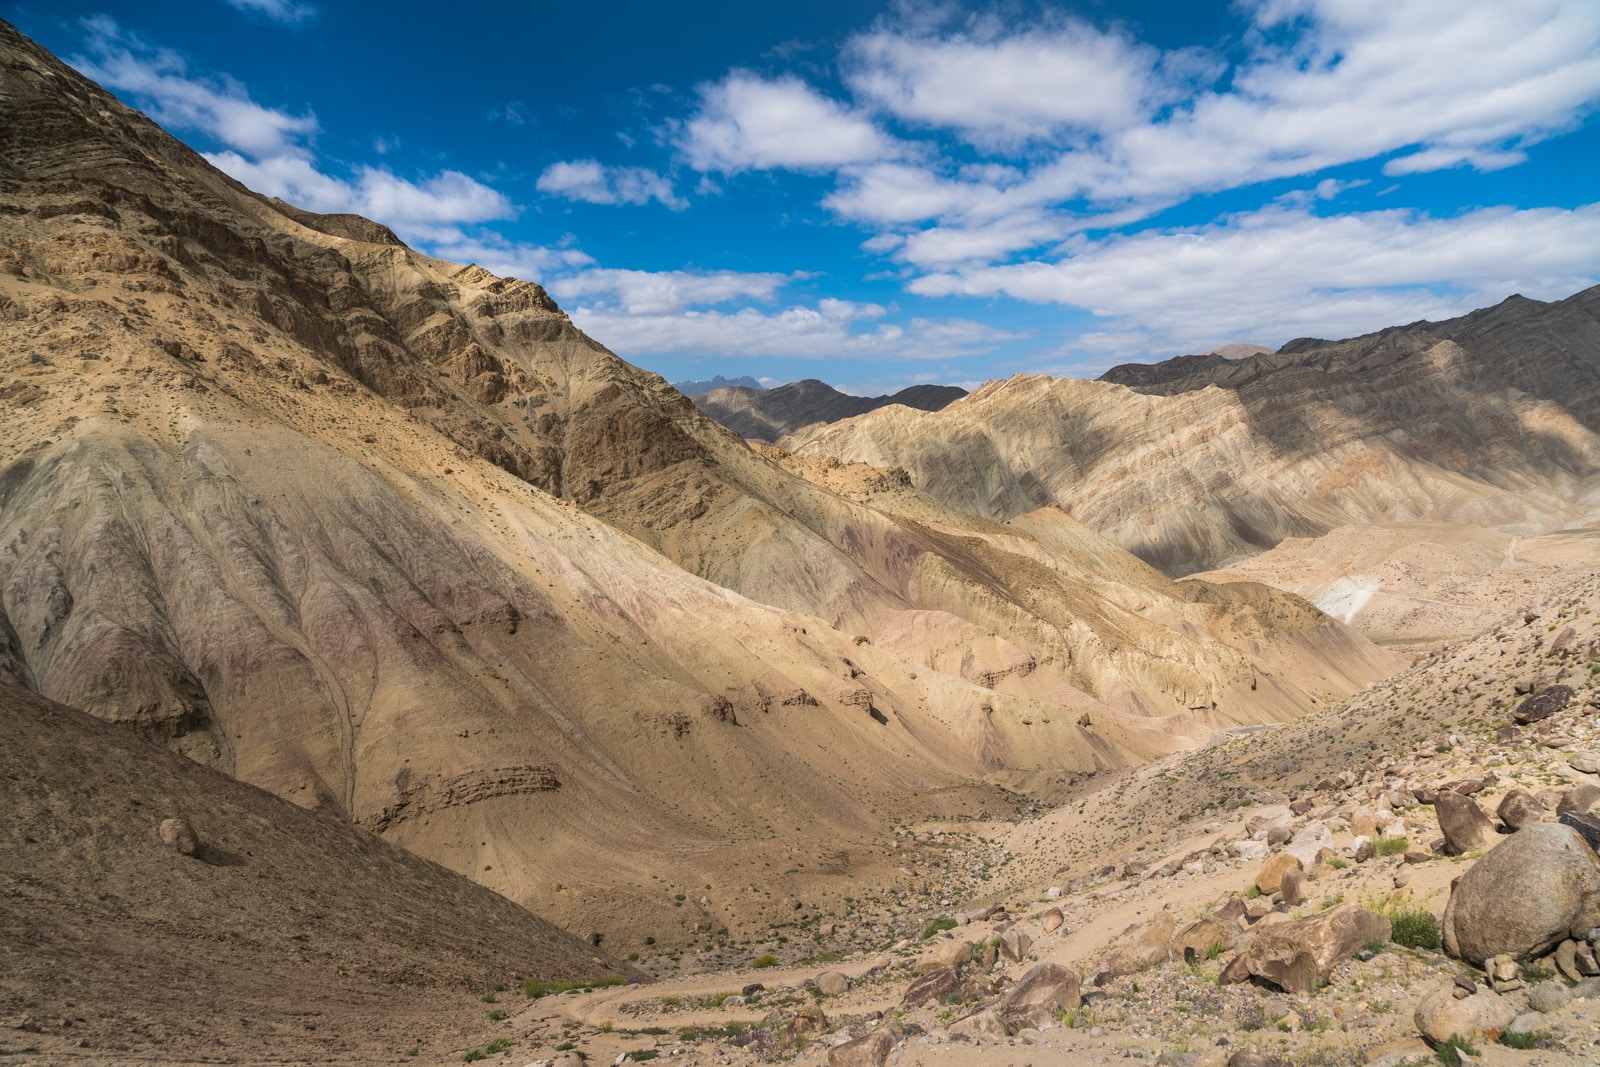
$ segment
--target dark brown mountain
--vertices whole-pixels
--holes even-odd
[[[697,408],[742,437],[769,443],[810,424],[835,422],[891,405],[900,405],[917,410],[936,411],[966,395],[966,390],[953,386],[915,385],[891,395],[859,397],[840,392],[817,379],[807,379],[765,390],[734,386],[721,388],[691,397]]]

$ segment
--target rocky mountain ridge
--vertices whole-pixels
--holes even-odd
[[[1133,386],[1028,376],[990,384],[942,411],[928,414],[888,409],[827,427],[811,427],[780,442],[792,451],[907,470],[916,486],[958,508],[1002,521],[1051,503],[1168,573],[1181,574],[1220,566],[1268,549],[1286,537],[1315,537],[1341,525],[1417,519],[1474,524],[1526,535],[1580,523],[1594,516],[1600,452],[1600,287],[1548,305],[1518,297],[1446,323],[1422,322],[1340,342],[1302,341],[1238,361],[1175,362],[1124,374]]]

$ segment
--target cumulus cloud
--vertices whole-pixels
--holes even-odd
[[[629,315],[660,315],[674,313],[690,307],[704,307],[740,300],[769,300],[792,277],[786,274],[724,271],[707,272],[675,271],[654,272],[622,269],[593,269],[551,284],[553,291],[562,299],[588,301],[590,313],[617,312]]]
[[[682,145],[689,162],[703,170],[772,167],[832,171],[839,183],[823,204],[839,217],[894,238],[875,245],[923,269],[942,270],[961,260],[999,261],[1086,230],[1118,227],[1200,195],[1367,161],[1396,176],[1454,167],[1494,170],[1521,163],[1528,146],[1575,127],[1600,103],[1600,8],[1590,0],[1415,0],[1402,4],[1360,0],[1244,0],[1238,8],[1248,20],[1237,64],[1195,48],[1165,52],[1059,14],[1020,28],[982,15],[957,24],[937,10],[903,15],[849,41],[842,54],[845,76],[862,108],[826,99],[796,78],[765,80],[737,72],[710,90]],[[982,167],[947,142],[946,130],[989,154]],[[870,118],[905,123],[907,136],[894,140]],[[741,104],[764,94],[789,103],[784,108]],[[818,130],[791,142],[783,131]]]
[[[814,306],[794,306],[771,312],[749,307],[735,311],[693,310],[660,314],[631,314],[623,310],[581,306],[570,312],[575,323],[616,350],[644,356],[682,355],[687,356],[798,357],[812,359],[867,358],[901,360],[934,360],[989,352],[1020,335],[968,320],[917,318],[904,325],[883,321],[888,311],[880,305],[823,299]]]
[[[537,180],[536,187],[541,192],[573,200],[602,205],[634,204],[642,205],[653,199],[674,210],[682,210],[688,206],[687,201],[676,196],[670,179],[651,170],[637,167],[605,166],[595,160],[560,161],[547,167]]]
[[[1065,258],[935,274],[914,280],[910,288],[925,296],[1009,296],[1032,302],[1073,305],[1105,319],[1107,329],[1084,343],[1155,352],[1244,338],[1277,344],[1299,334],[1348,335],[1423,316],[1447,317],[1500,299],[1512,292],[1550,300],[1594,284],[1600,275],[1600,203],[1571,210],[1488,208],[1445,219],[1403,210],[1320,217],[1304,209],[1278,206],[1231,217],[1198,229],[1164,230],[1074,243]]]
[[[1163,65],[1160,51],[1118,33],[1107,33],[1077,19],[1056,17],[1011,33],[994,16],[973,16],[961,29],[941,36],[923,29],[882,29],[854,38],[844,51],[848,82],[857,95],[908,123],[956,129],[970,143],[997,148],[1037,139],[1081,138],[1120,131],[1143,119],[1173,94],[1161,73],[1175,65],[1192,74],[1200,69],[1189,63]]]
[[[227,147],[204,155],[211,163],[253,189],[316,212],[354,212],[388,224],[408,240],[426,237],[433,229],[512,217],[517,209],[504,195],[460,171],[448,170],[412,181],[383,168],[359,165],[348,178],[331,175],[321,168],[309,144],[319,127],[314,114],[295,115],[254,102],[245,86],[233,79],[192,74],[178,53],[152,46],[103,15],[85,20],[89,55],[71,60],[79,70],[110,88],[132,95],[149,114],[163,125],[200,132]]]
[[[242,11],[263,15],[271,20],[286,24],[297,24],[310,18],[317,13],[317,8],[310,4],[290,2],[292,0],[224,0],[231,6]]]
[[[886,159],[899,153],[894,142],[865,117],[816,91],[796,76],[768,80],[747,71],[735,70],[721,81],[701,88],[699,111],[678,130],[678,146],[690,164],[700,171],[728,173],[777,168],[822,172],[844,165]]]

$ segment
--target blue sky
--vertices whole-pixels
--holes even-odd
[[[1312,335],[1334,337],[1493,304],[1512,292],[1557,299],[1600,280],[1600,5],[1591,0],[1322,0],[946,4],[885,2],[484,4],[338,3],[333,0],[0,0],[0,14],[255,188],[317,211],[356,211],[389,224],[419,250],[542,282],[585,330],[624,357],[673,380],[748,374],[777,381],[813,376],[863,394],[929,381],[969,384],[1022,371],[1088,376],[1116,362]]]

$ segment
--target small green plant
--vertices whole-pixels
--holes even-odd
[[[506,1013],[502,1010],[498,1009],[493,1009],[488,1012],[488,1018],[492,1021],[498,1021],[502,1020],[506,1017]]]
[[[1530,984],[1547,980],[1554,977],[1554,971],[1540,960],[1530,960],[1520,966],[1521,976]]]
[[[1388,856],[1404,854],[1410,846],[1407,839],[1403,837],[1379,837],[1373,842],[1374,854],[1381,856]]]
[[[930,922],[925,928],[922,935],[922,940],[928,940],[943,931],[956,928],[958,924],[954,918],[943,917]]]
[[[1392,925],[1391,941],[1403,947],[1433,951],[1437,951],[1441,945],[1441,935],[1439,925],[1432,913],[1422,909],[1406,909],[1394,913],[1390,916]]]
[[[1259,898],[1262,894],[1261,889],[1256,884],[1252,884],[1246,888],[1244,895],[1245,899],[1253,900]]]
[[[469,1050],[463,1057],[463,1062],[470,1063],[485,1059],[493,1055],[503,1052],[511,1047],[512,1042],[504,1038],[496,1038],[484,1046]]]
[[[1499,1039],[1500,1043],[1508,1047],[1519,1050],[1533,1050],[1541,1047],[1541,1043],[1549,1040],[1552,1035],[1543,1031],[1529,1031],[1525,1032],[1504,1032]]]
[[[1471,1044],[1465,1037],[1453,1034],[1448,1039],[1436,1046],[1436,1053],[1440,1062],[1447,1067],[1458,1067],[1459,1061],[1458,1052],[1475,1057],[1479,1055],[1479,1049]]]
[[[769,953],[757,957],[754,962],[754,967],[760,969],[770,968],[776,966],[778,962],[777,957]]]
[[[494,992],[485,992],[481,998],[482,1002],[487,1003],[496,1003],[496,997]]]
[[[1226,951],[1226,947],[1221,940],[1215,940],[1207,948],[1205,957],[1208,961],[1217,959]]]
[[[1453,750],[1453,746],[1446,742],[1441,742],[1435,746],[1435,752],[1442,754],[1448,753]]]
[[[1348,861],[1340,857],[1332,857],[1327,861],[1329,866],[1335,870],[1343,870],[1349,867]]]

